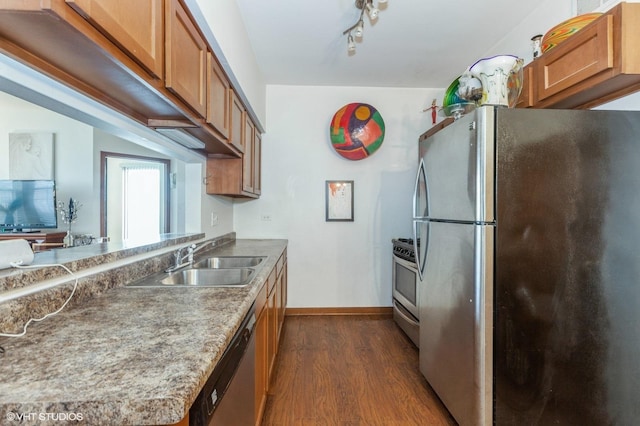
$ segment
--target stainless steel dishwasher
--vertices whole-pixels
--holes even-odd
[[[254,305],[252,306],[217,365],[190,409],[190,426],[234,426],[253,425],[255,412],[255,338],[254,334],[256,318]]]

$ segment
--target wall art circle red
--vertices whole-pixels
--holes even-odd
[[[335,113],[331,122],[330,131],[330,135],[333,148],[342,156],[350,160],[360,160],[369,156],[379,149],[383,142],[385,131],[385,127],[384,122],[380,114],[373,106],[363,103],[349,103],[341,108]]]

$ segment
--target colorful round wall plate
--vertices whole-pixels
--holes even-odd
[[[589,13],[585,14],[579,15],[562,22],[549,30],[543,37],[542,42],[541,49],[543,53],[551,49],[559,44],[602,15],[602,13]]]
[[[385,127],[384,122],[380,114],[373,106],[363,103],[351,103],[341,107],[334,115],[330,127],[330,136],[332,145],[338,154],[350,160],[361,160],[371,155],[380,148],[383,142],[385,131]]]

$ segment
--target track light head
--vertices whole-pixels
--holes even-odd
[[[379,11],[376,7],[375,8],[371,2],[367,2],[366,6],[369,17],[372,20],[376,20],[378,16]]]
[[[357,38],[361,38],[363,35],[363,29],[364,23],[362,19],[360,20],[359,20],[354,30],[354,36]]]
[[[348,52],[355,52],[356,48],[355,42],[353,37],[350,32],[348,36]]]
[[[359,39],[363,36],[364,21],[363,18],[365,11],[366,11],[371,21],[375,21],[378,17],[379,9],[373,5],[373,0],[355,0],[356,7],[361,10],[359,18],[355,24],[343,31],[343,35],[347,35],[348,48],[348,52],[351,53],[355,52],[355,43],[354,36]],[[387,0],[378,0],[378,5],[387,3]]]

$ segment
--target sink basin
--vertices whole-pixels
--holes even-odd
[[[254,270],[249,268],[234,268],[232,269],[187,269],[175,272],[160,281],[161,284],[169,286],[186,286],[209,287],[240,287],[248,285],[254,274]]]
[[[212,257],[203,259],[194,264],[192,268],[211,268],[215,269],[222,268],[242,268],[255,267],[264,261],[265,257],[235,256],[221,256],[219,257]]]

